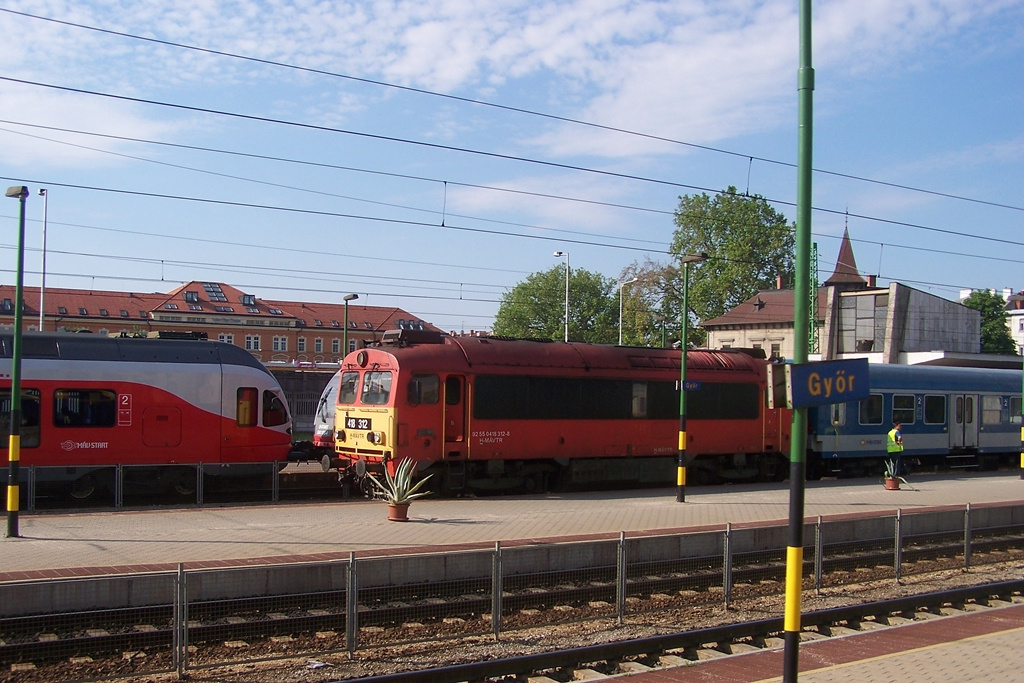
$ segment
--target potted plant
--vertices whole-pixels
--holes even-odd
[[[393,476],[385,464],[383,481],[372,474],[367,474],[375,487],[377,496],[388,503],[389,514],[388,519],[394,521],[408,521],[408,507],[412,500],[428,495],[431,492],[419,490],[432,475],[425,477],[414,484],[412,479],[414,470],[414,464],[411,458],[404,458],[397,467]]]
[[[899,490],[901,482],[911,488],[906,479],[896,473],[896,460],[885,460],[884,483],[886,490]]]

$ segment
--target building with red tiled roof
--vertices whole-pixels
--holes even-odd
[[[262,299],[224,283],[193,281],[165,293],[142,293],[54,288],[46,287],[44,294],[45,313],[40,321],[39,287],[23,287],[23,327],[28,330],[89,332],[110,335],[147,336],[162,332],[190,332],[244,347],[267,366],[320,367],[337,366],[347,342],[350,351],[378,341],[386,330],[403,328],[440,330],[400,308],[333,303],[283,301]],[[0,285],[0,326],[13,327],[15,289],[14,285]]]

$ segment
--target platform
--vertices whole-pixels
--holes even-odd
[[[188,567],[232,566],[312,560],[424,550],[434,546],[477,546],[512,541],[617,536],[620,532],[645,533],[785,521],[789,513],[789,486],[783,483],[686,488],[686,502],[677,504],[675,488],[534,496],[451,499],[423,499],[413,502],[408,523],[387,522],[385,504],[378,501],[358,500],[316,504],[283,504],[254,506],[19,515],[20,537],[1,540],[0,581],[174,568],[181,562]],[[1016,472],[931,475],[911,477],[912,490],[886,491],[880,481],[864,479],[808,482],[805,493],[805,517],[869,514],[890,511],[1024,501],[1024,483]]]

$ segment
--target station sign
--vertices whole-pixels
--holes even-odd
[[[869,364],[866,358],[848,360],[815,362],[800,364],[773,364],[768,367],[768,402],[770,408],[778,407],[799,408],[861,400],[870,396],[870,387],[868,379]]]
[[[686,380],[683,384],[683,390],[689,392],[693,392],[701,390],[701,381],[693,380]]]

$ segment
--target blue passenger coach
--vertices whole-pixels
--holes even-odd
[[[882,472],[886,455],[886,435],[895,420],[901,422],[905,446],[903,457],[904,469],[941,469],[963,467],[990,469],[1015,462],[1020,451],[1021,401],[1022,374],[1020,370],[872,364],[869,370],[870,396],[864,400],[816,407],[809,410],[809,472],[811,476],[860,476]]]

